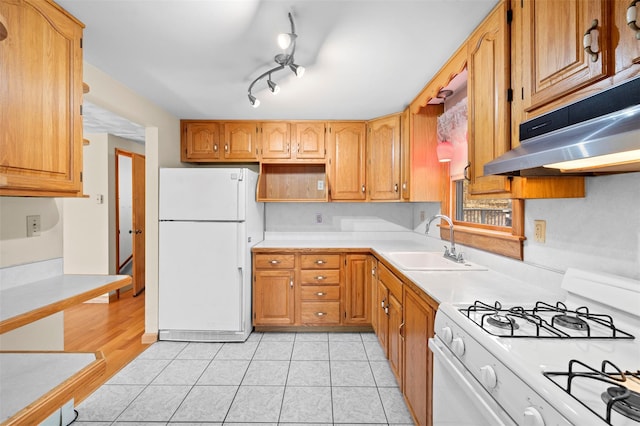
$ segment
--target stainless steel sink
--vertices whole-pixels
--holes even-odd
[[[459,263],[445,258],[441,252],[429,252],[417,251],[413,252],[408,251],[388,252],[381,253],[403,269],[408,270],[439,271],[479,271],[486,270],[489,268],[466,261]]]

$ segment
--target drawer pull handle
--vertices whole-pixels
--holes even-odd
[[[327,314],[324,312],[316,312],[315,315],[319,317],[325,316]]]
[[[326,279],[326,276],[317,276],[313,278],[316,280],[321,281]]]
[[[323,292],[317,292],[316,295],[319,296],[324,296],[327,294]]]
[[[281,262],[278,260],[270,260],[269,263],[273,265],[279,264]]]
[[[327,263],[324,260],[320,259],[314,262],[317,264],[320,265]]]

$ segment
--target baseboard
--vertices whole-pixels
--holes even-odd
[[[143,344],[150,344],[154,343],[158,341],[158,334],[156,333],[145,333],[142,335],[141,342]]]

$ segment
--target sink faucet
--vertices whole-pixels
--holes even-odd
[[[450,244],[451,248],[445,247],[444,257],[457,262],[461,263],[465,262],[464,261],[462,253],[457,254],[455,247],[454,232],[453,223],[450,218],[445,215],[437,214],[429,219],[426,226],[425,234],[428,234],[431,222],[439,218],[444,220],[448,222],[450,231]]]

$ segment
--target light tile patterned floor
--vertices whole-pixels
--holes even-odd
[[[208,343],[156,342],[77,407],[79,415],[76,425],[290,425],[413,425],[412,420],[376,336],[372,333],[253,333],[245,343]]]

